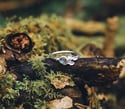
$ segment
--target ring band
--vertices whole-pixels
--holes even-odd
[[[53,59],[54,55],[59,54],[66,54],[64,53],[69,54],[76,55],[77,57],[78,54],[76,52],[67,50],[63,50],[61,51],[57,51],[50,54],[50,58],[51,56]]]

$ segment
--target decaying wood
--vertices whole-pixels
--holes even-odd
[[[111,83],[116,80],[117,80],[121,71],[121,67],[119,66],[118,65],[121,60],[122,59],[110,58],[79,58],[75,63],[73,66],[67,65],[63,65],[59,63],[59,62],[55,60],[50,58],[46,58],[46,59],[42,61],[44,62],[46,66],[48,71],[52,70],[57,71],[61,71],[65,73],[71,73],[75,75],[75,77],[77,77],[81,79],[84,82],[90,85],[94,86],[101,85],[105,85]],[[30,79],[34,79],[36,78],[34,74],[34,72],[32,68],[32,65],[27,62],[23,62],[9,67],[10,71],[14,72],[20,76],[24,74],[28,75],[32,78]]]
[[[47,63],[47,67],[50,69],[54,70],[59,71],[70,73],[77,74],[75,75],[79,77],[88,84],[91,85],[103,85],[111,82],[117,79],[118,79],[121,69],[120,67],[117,67],[119,62],[120,62],[120,59],[110,58],[81,58],[76,61],[75,65],[71,66],[64,66],[62,65],[58,62],[52,59],[47,59],[46,58],[45,63]]]

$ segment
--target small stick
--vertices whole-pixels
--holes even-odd
[[[119,20],[117,16],[113,16],[115,17],[109,18],[107,20],[107,28],[105,34],[104,49],[104,55],[107,57],[113,57],[114,55],[114,49],[115,49],[114,45],[114,41],[116,33],[118,29],[118,24]]]

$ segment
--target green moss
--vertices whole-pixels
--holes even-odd
[[[64,20],[60,17],[58,17],[54,15],[51,16],[43,15],[36,18],[34,17],[29,17],[25,19],[19,19],[19,21],[14,21],[14,19],[9,21],[8,22],[5,28],[1,28],[0,33],[0,37],[1,39],[7,35],[7,34],[20,32],[24,32],[28,34],[31,37],[35,44],[34,48],[32,52],[35,54],[40,55],[44,53],[48,53],[54,51],[63,49],[67,49],[69,48],[67,44],[64,42],[66,41],[65,38],[67,39],[72,36],[71,32],[70,31],[65,25],[65,24]],[[61,42],[63,43],[60,43]]]
[[[17,106],[23,104],[24,107],[28,105],[30,107],[28,108],[35,107],[33,108],[38,109],[42,106],[45,105],[46,100],[50,100],[55,98],[59,98],[63,96],[59,93],[59,92],[52,88],[52,86],[48,80],[44,78],[45,79],[39,80],[34,80],[36,81],[29,80],[26,78],[25,77],[23,81],[18,81],[12,78],[11,75],[12,74],[6,74],[6,77],[4,79],[0,80],[0,99],[1,107],[3,104],[3,107],[7,108]]]

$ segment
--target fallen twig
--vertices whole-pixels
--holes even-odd
[[[119,24],[119,20],[117,16],[113,16],[115,17],[108,18],[107,21],[107,28],[105,33],[104,48],[104,52],[105,56],[109,57],[113,57],[115,54],[114,53],[115,49],[114,51],[115,48],[114,41],[116,33],[118,29]]]
[[[83,33],[90,35],[97,34],[99,33],[104,34],[106,29],[106,25],[104,23],[95,21],[91,21],[85,22],[73,19],[69,18],[67,18],[65,19],[66,23],[70,29],[74,32],[78,32]]]

